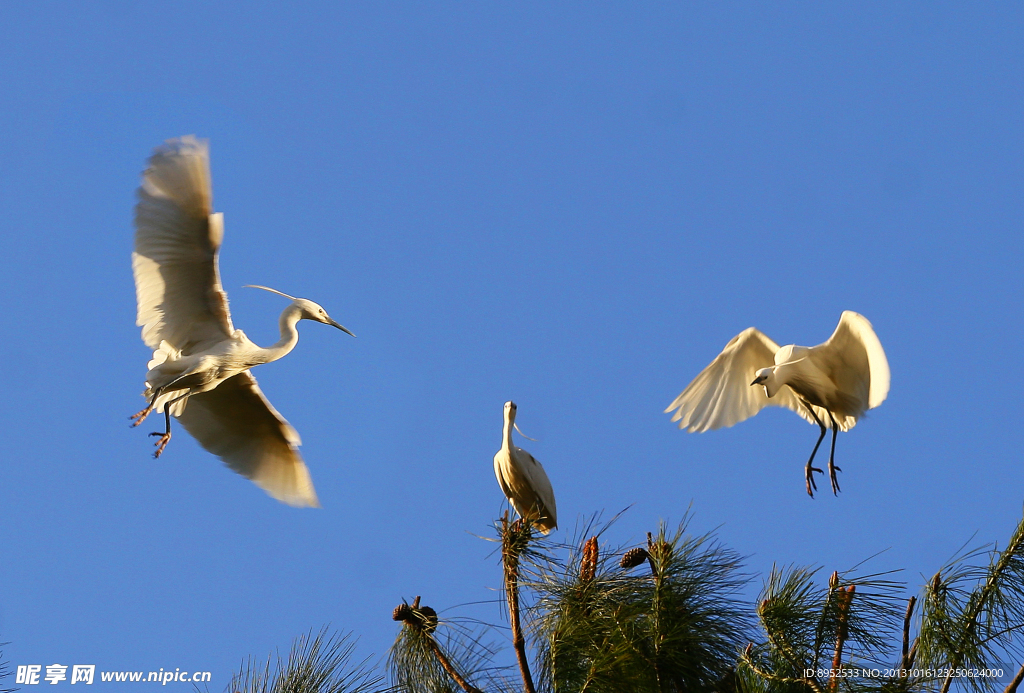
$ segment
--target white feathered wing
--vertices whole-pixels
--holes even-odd
[[[675,399],[664,412],[674,412],[672,422],[678,422],[678,427],[689,432],[701,432],[732,426],[756,414],[766,406],[781,406],[792,410],[813,424],[814,418],[788,385],[781,387],[774,397],[768,398],[762,386],[750,386],[758,370],[775,365],[774,358],[780,347],[762,332],[751,326],[730,340],[723,350]],[[831,426],[827,412],[816,405],[813,409],[827,428]],[[837,422],[841,431],[846,429],[845,422]]]

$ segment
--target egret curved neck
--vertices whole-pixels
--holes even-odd
[[[773,366],[769,375],[763,384],[767,398],[773,398],[785,382],[784,375],[785,374],[780,372],[780,366]]]
[[[295,325],[301,318],[301,308],[291,303],[280,315],[279,324],[281,339],[273,345],[261,350],[262,362],[267,363],[281,358],[290,352],[298,342],[298,332]]]
[[[514,421],[513,417],[506,417],[505,420],[503,430],[503,448],[509,450],[513,450],[512,437],[512,433]]]

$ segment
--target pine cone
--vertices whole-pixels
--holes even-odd
[[[620,568],[629,569],[639,566],[648,559],[648,553],[643,547],[637,547],[627,551],[622,557],[620,561]]]
[[[428,606],[422,606],[418,609],[417,614],[420,622],[420,626],[427,634],[434,632],[438,624],[438,618],[435,610]]]
[[[661,541],[656,541],[649,544],[648,551],[649,554],[656,559],[664,561],[671,555],[671,545],[669,542]]]
[[[588,582],[594,579],[596,572],[599,551],[596,535],[585,542],[583,552],[583,556],[581,561],[580,576],[581,581]]]
[[[413,613],[412,608],[406,603],[404,602],[394,608],[393,613],[393,620],[406,622],[409,621]]]

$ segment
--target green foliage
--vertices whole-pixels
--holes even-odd
[[[815,585],[816,571],[804,568],[773,569],[761,593],[756,610],[764,637],[746,649],[740,659],[737,674],[742,689],[749,691],[821,692],[839,689],[846,691],[873,690],[899,683],[884,677],[830,677],[829,670],[876,669],[882,672],[896,668],[888,657],[897,636],[905,604],[900,595],[904,584],[888,579],[887,574],[834,573],[826,586]]]
[[[391,678],[396,690],[409,693],[454,693],[460,689],[439,662],[431,642],[434,636],[420,628],[405,625],[401,628],[389,655],[388,664]],[[455,648],[448,647],[445,651],[450,652]],[[453,642],[448,645],[458,645]]]
[[[569,547],[569,560],[562,565],[551,558],[534,564],[534,575],[528,586],[538,595],[532,614],[532,629],[537,643],[540,678],[553,691],[621,691],[626,681],[632,691],[714,691],[729,677],[739,651],[749,638],[750,622],[738,594],[749,578],[740,572],[740,557],[717,543],[711,535],[687,536],[685,519],[670,537],[663,525],[649,548],[651,557],[645,566],[629,571],[618,566],[621,550],[604,551],[589,571],[576,542]]]
[[[417,600],[397,606],[392,616],[403,624],[387,661],[394,691],[414,693],[457,693],[461,691],[522,691],[527,667],[540,690],[555,693],[607,692],[768,693],[946,693],[953,688],[971,693],[989,693],[1004,685],[1024,656],[1024,520],[1017,528],[1004,550],[984,549],[958,554],[908,603],[904,584],[891,579],[891,573],[864,573],[857,567],[824,580],[814,568],[772,569],[754,606],[741,599],[741,592],[749,582],[738,555],[719,544],[712,534],[690,536],[686,519],[671,533],[663,524],[644,546],[625,551],[601,541],[611,524],[590,520],[563,546],[534,533],[531,524],[506,521],[494,523],[501,545],[505,595],[513,599],[512,614],[521,613],[535,657],[531,668],[523,645],[516,647],[518,668],[494,666],[497,647],[483,644],[481,636],[500,631],[498,626],[442,618]],[[349,666],[352,649],[347,636],[327,638],[323,632],[298,639],[286,662],[250,664],[232,681],[232,689],[248,693],[360,693],[380,688],[363,664]],[[1005,669],[1003,678],[946,676],[946,669]],[[1017,679],[1005,691],[1016,693]]]
[[[383,680],[382,676],[374,675],[365,660],[355,665],[350,664],[355,644],[348,634],[329,634],[326,627],[315,634],[311,631],[295,640],[286,660],[271,656],[263,663],[249,659],[231,681],[229,690],[244,693],[364,693],[383,690],[378,686]]]
[[[925,690],[945,693],[952,688],[982,692],[995,691],[1003,685],[995,676],[955,676],[955,670],[974,672],[1005,668],[1007,662],[1020,662],[1024,651],[1024,522],[1019,524],[1005,550],[983,549],[957,554],[923,589],[916,638],[911,633],[913,601],[907,608],[899,595],[902,585],[881,575],[834,574],[827,587],[814,585],[814,571],[803,569],[773,570],[766,583],[757,611],[764,634],[762,641],[746,649],[736,670],[740,688],[751,693],[831,693],[835,691],[894,693]],[[843,607],[844,594],[851,584],[856,587],[847,608]],[[864,676],[863,669],[874,669],[875,674]],[[1004,679],[1013,673],[1004,669]],[[896,652],[901,639],[902,652]]]
[[[11,675],[11,673],[8,662],[3,659],[3,653],[0,651],[0,682]],[[0,693],[11,693],[18,689],[12,688],[0,688]],[[0,643],[0,648],[10,643]]]
[[[938,668],[988,669],[1001,666],[1001,662],[1021,660],[1024,654],[1019,635],[1024,628],[1024,521],[1021,521],[1004,550],[982,548],[957,557],[936,574],[924,589],[918,660],[923,666]],[[991,678],[956,678],[960,684],[972,690],[982,691],[992,689]],[[942,678],[940,689],[943,693],[951,686],[953,679],[947,676]],[[974,564],[980,558],[987,558],[986,565]]]
[[[482,640],[479,631],[456,619],[437,619],[436,615],[424,617],[423,613],[433,614],[433,609],[420,606],[418,596],[411,606],[402,602],[411,612],[411,618],[399,618],[399,613],[407,613],[401,606],[395,610],[395,618],[404,622],[389,653],[388,667],[394,690],[406,693],[453,693],[463,690],[455,682],[445,665],[462,677],[471,680],[486,680],[500,687],[500,681],[495,679],[491,664],[497,649]]]

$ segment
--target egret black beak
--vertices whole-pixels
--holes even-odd
[[[750,385],[753,386],[759,384],[760,380],[757,378],[755,378],[751,383]]]
[[[350,335],[351,336],[356,337],[356,335],[346,328],[332,319],[327,318],[327,324],[337,328]]]

